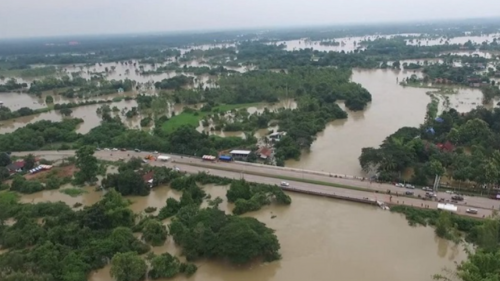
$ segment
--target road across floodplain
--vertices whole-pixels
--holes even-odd
[[[438,202],[420,199],[418,195],[425,198],[425,191],[418,189],[414,189],[415,197],[402,196],[407,189],[388,184],[365,181],[359,179],[335,177],[325,173],[249,163],[235,162],[205,162],[198,158],[173,155],[168,155],[172,158],[168,162],[154,161],[149,161],[150,165],[156,166],[177,167],[186,172],[191,173],[205,172],[222,177],[233,178],[243,178],[249,181],[268,184],[279,184],[283,179],[290,184],[290,191],[327,196],[344,197],[359,200],[381,201],[387,204],[395,204],[436,209]],[[467,215],[466,208],[474,208],[478,209],[477,217],[490,216],[493,210],[500,208],[500,201],[479,197],[465,196],[464,201],[457,204],[459,214]],[[109,161],[127,160],[133,157],[145,157],[152,153],[129,151],[96,151],[95,155],[98,159]],[[12,154],[22,156],[32,153],[39,157],[51,160],[58,160],[75,155],[75,151],[39,151],[35,152],[17,152]],[[450,201],[452,195],[441,191],[437,197]],[[391,190],[391,194],[386,193]]]

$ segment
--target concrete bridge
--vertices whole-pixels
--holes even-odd
[[[404,195],[406,189],[389,184],[371,182],[360,178],[332,174],[321,172],[243,162],[209,162],[203,161],[199,158],[174,155],[169,154],[171,158],[169,162],[150,161],[149,165],[156,166],[177,167],[183,171],[190,173],[206,172],[218,176],[230,178],[244,178],[249,181],[268,184],[279,184],[283,181],[289,182],[289,187],[284,189],[288,191],[328,197],[376,205],[376,200],[390,205],[404,205],[425,208],[431,208],[436,209],[438,202],[418,198],[418,195],[425,198],[425,191],[419,189],[413,190],[415,195],[410,197]],[[493,210],[500,210],[500,201],[479,197],[465,196],[464,201],[457,204],[459,214],[466,215],[466,208],[474,208],[478,209],[477,217],[490,216]],[[96,151],[95,155],[98,159],[110,161],[127,160],[133,157],[143,158],[152,153],[145,152],[123,151]],[[48,151],[16,152],[12,155],[23,156],[31,153],[39,157],[54,161],[66,158],[75,155],[75,151],[69,150],[67,151]],[[452,195],[441,191],[437,197],[450,201]],[[392,191],[389,195],[387,191]]]

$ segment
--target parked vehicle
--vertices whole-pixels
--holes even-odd
[[[404,184],[402,183],[395,183],[395,186],[398,187],[404,187]]]
[[[478,214],[478,210],[473,208],[468,208],[467,210],[466,208],[466,213],[473,214]]]
[[[415,189],[415,186],[414,186],[410,184],[406,184],[405,187],[409,189]]]
[[[451,197],[452,200],[457,201],[462,201],[465,199],[461,196],[459,195],[455,195]]]
[[[285,181],[281,182],[280,186],[281,185],[283,187],[288,187],[289,185],[289,183],[287,182],[283,182]]]
[[[500,194],[495,194],[497,195],[494,195],[490,198],[496,200],[500,200]]]
[[[141,150],[136,148],[134,151],[137,152],[141,152]]]
[[[429,187],[423,187],[422,190],[427,191],[431,191],[433,190]]]
[[[426,192],[425,197],[428,198],[435,198],[438,196],[434,193],[430,192]]]

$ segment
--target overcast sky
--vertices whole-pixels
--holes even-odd
[[[188,30],[227,29],[254,27],[281,27],[288,26],[396,21],[404,21],[471,18],[500,16],[500,0],[495,0],[0,0],[0,38],[63,35],[124,33]]]

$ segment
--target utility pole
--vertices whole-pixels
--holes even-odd
[[[433,188],[433,190],[436,194],[438,191],[439,183],[441,178],[442,177],[436,174],[434,183]]]

